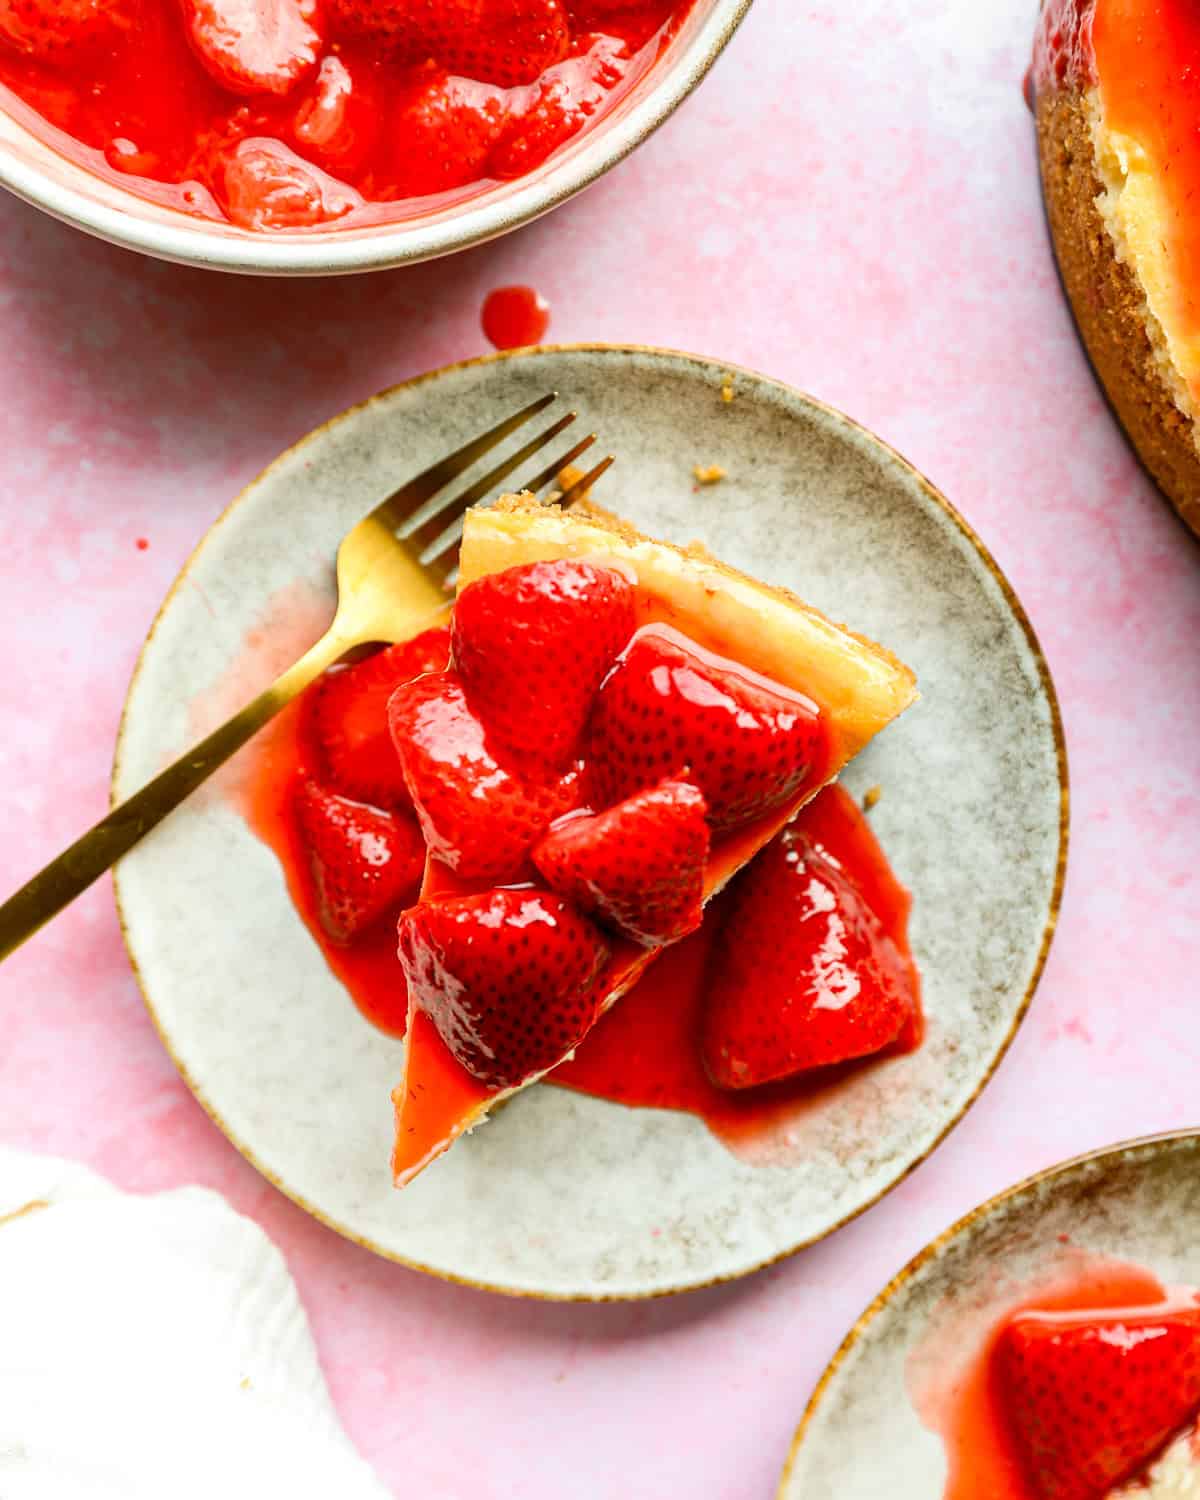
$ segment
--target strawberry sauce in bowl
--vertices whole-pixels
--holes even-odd
[[[702,76],[749,6],[744,0],[252,0],[0,0],[0,182],[42,207],[106,238],[168,258],[249,271],[315,273],[368,269],[448,252],[514,227],[585,186],[654,128]]]

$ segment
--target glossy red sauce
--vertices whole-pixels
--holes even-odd
[[[659,57],[692,7],[693,0],[634,0],[628,7],[601,0],[569,0],[569,50],[537,77],[510,87],[456,73],[431,57],[418,63],[393,61],[378,41],[339,33],[325,6],[312,8],[319,37],[308,62],[278,89],[230,88],[193,47],[185,20],[198,8],[237,13],[234,0],[27,0],[0,8],[0,89],[7,107],[64,153],[98,174],[186,212],[256,230],[295,229],[399,219],[456,201],[500,180],[524,176],[620,99]],[[117,18],[117,24],[79,42],[72,16],[100,5]],[[41,39],[31,44],[21,11],[33,13]],[[257,0],[267,11],[295,0]]]
[[[713,1132],[733,1146],[784,1118],[795,1119],[798,1107],[823,1102],[863,1065],[859,1062],[816,1071],[778,1084],[737,1093],[715,1088],[702,1065],[699,1042],[706,967],[713,944],[721,941],[722,895],[711,901],[701,930],[663,953],[629,993],[596,1026],[578,1050],[575,1060],[556,1069],[552,1079],[558,1085],[628,1104],[683,1110],[703,1118]],[[836,786],[824,792],[799,814],[799,823],[842,865],[910,966],[914,996],[918,997],[912,1024],[887,1053],[914,1051],[923,1037],[918,975],[907,943],[907,922],[911,899],[895,877],[873,832],[848,793]]]
[[[720,940],[721,896],[711,901],[702,930],[662,953],[585,1039],[572,1062],[559,1067],[549,1082],[620,1103],[686,1111],[703,1119],[717,1136],[735,1148],[830,1097],[863,1063],[827,1069],[784,1083],[735,1095],[713,1087],[700,1061],[699,1034],[705,965],[713,942]],[[397,961],[394,925],[389,920],[348,948],[332,943],[320,925],[303,849],[291,810],[292,790],[300,776],[317,770],[316,750],[306,734],[303,700],[290,708],[254,743],[252,769],[240,791],[242,810],[255,834],[279,857],[293,903],[333,970],[367,1020],[393,1036],[404,1035],[408,1002]],[[906,940],[910,897],[895,878],[872,831],[850,796],[835,786],[800,813],[811,833],[842,864],[911,966],[914,994],[919,997],[919,982]],[[919,1044],[923,1030],[918,1002],[912,1025],[888,1053],[910,1051]],[[739,834],[718,843],[713,858],[740,859]],[[644,953],[619,943],[613,964],[641,962]],[[451,1090],[457,1065],[438,1086]],[[431,1046],[422,1061],[425,1066],[443,1049]],[[467,1095],[487,1097],[477,1085]]]
[[[923,1423],[940,1435],[946,1449],[948,1476],[941,1500],[1041,1500],[1027,1478],[1011,1437],[996,1376],[995,1351],[1004,1326],[1015,1313],[1032,1310],[1055,1312],[1144,1308],[1173,1301],[1155,1276],[1133,1265],[1080,1254],[1072,1268],[1043,1285],[1018,1296],[995,1315],[995,1320],[964,1360],[962,1349],[962,1329],[950,1322],[919,1352],[923,1364],[942,1373],[913,1382],[912,1396]]]
[[[521,285],[496,288],[486,297],[481,314],[481,324],[486,337],[497,349],[509,349],[538,344],[543,340],[548,327],[550,311],[548,303],[532,287]]]

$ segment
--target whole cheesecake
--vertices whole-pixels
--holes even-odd
[[[1200,534],[1200,126],[1200,8],[1191,0],[1044,0],[1035,42],[1032,77],[1042,180],[1048,218],[1062,278],[1086,347],[1115,411],[1146,467],[1191,529]]]

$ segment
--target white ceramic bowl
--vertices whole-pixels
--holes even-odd
[[[507,233],[572,197],[622,159],[661,124],[703,78],[748,11],[752,0],[699,0],[667,52],[610,112],[525,178],[496,185],[477,196],[395,223],[354,228],[262,233],[199,218],[151,202],[69,160],[50,143],[54,132],[22,106],[0,112],[0,185],[61,220],[118,245],[167,260],[233,272],[270,275],[323,275],[365,272],[438,257]]]

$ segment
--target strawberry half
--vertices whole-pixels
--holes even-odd
[[[216,154],[210,168],[212,190],[232,222],[241,227],[256,230],[280,230],[312,226],[336,220],[362,206],[363,200],[355,189],[323,172],[319,167],[301,159],[280,141],[269,137],[249,137]]]
[[[635,628],[633,588],[623,573],[582,560],[566,558],[516,566],[468,584],[455,603],[452,627],[453,659],[474,711],[485,721],[490,739],[506,753],[561,769],[575,754],[597,690]]]
[[[511,1088],[557,1064],[576,1046],[597,1019],[597,979],[609,953],[599,929],[555,895],[533,890],[497,889],[481,894],[428,902],[405,911],[399,922],[399,955],[412,998],[430,1018],[447,1047],[464,1068],[490,1087]]]
[[[128,38],[136,19],[128,0],[0,0],[0,40],[21,53],[51,65],[78,63],[82,58],[115,46]]]
[[[566,55],[571,36],[563,0],[330,0],[331,24],[338,35],[365,39],[397,61],[418,64],[431,59],[443,69],[504,88],[534,82],[548,67]]]
[[[353,665],[331,669],[316,683],[311,700],[311,724],[327,782],[346,796],[382,807],[411,807],[411,801],[388,726],[388,702],[398,687],[426,673],[444,670],[449,658],[449,630],[438,626],[407,641],[389,647]]]
[[[507,112],[504,92],[487,84],[437,73],[420,79],[400,96],[392,110],[390,128],[393,145],[390,168],[385,172],[391,191],[402,197],[419,197],[445,192],[478,180],[485,172],[485,164],[505,125]]]
[[[656,624],[640,629],[597,695],[587,753],[598,803],[607,806],[668,776],[684,775],[701,789],[708,804],[710,825],[719,833],[781,806],[801,788],[814,762],[819,746],[821,727],[818,707],[807,698],[709,653],[672,628]]]
[[[579,908],[636,941],[650,946],[675,942],[701,924],[704,872],[710,844],[704,796],[687,781],[665,780],[653,789],[639,794],[598,815],[569,816],[554,826],[534,849],[533,860],[551,887]]]
[[[350,943],[386,915],[416,897],[424,869],[425,851],[419,828],[411,815],[386,813],[332,793],[310,779],[298,784],[294,810],[308,851],[321,925],[333,942]]]
[[[481,721],[471,712],[458,674],[446,672],[427,675],[398,689],[388,705],[389,726],[416,812],[431,853],[465,880],[497,881],[515,879],[525,870],[531,848],[550,823],[579,803],[578,771],[543,780],[516,776],[501,765],[490,750]]]
[[[219,84],[235,93],[284,95],[316,67],[323,48],[318,0],[180,0],[188,38],[199,60]]]
[[[847,876],[793,825],[775,838],[737,880],[724,900],[724,919],[709,980],[702,1039],[704,1065],[716,1086],[731,1089],[752,1088],[808,1069],[865,1057],[896,1040],[912,1017],[916,1003],[909,967]]]
[[[602,36],[594,39],[587,50],[556,65],[541,78],[531,100],[515,111],[488,164],[490,173],[497,178],[511,179],[529,172],[565,142],[579,132],[625,76],[632,56],[624,41]]]
[[[1031,1483],[1043,1500],[1096,1500],[1133,1475],[1194,1417],[1200,1404],[1200,1307],[1069,1314],[1027,1312],[1014,1315],[1002,1333],[995,1355],[1000,1394]]]

